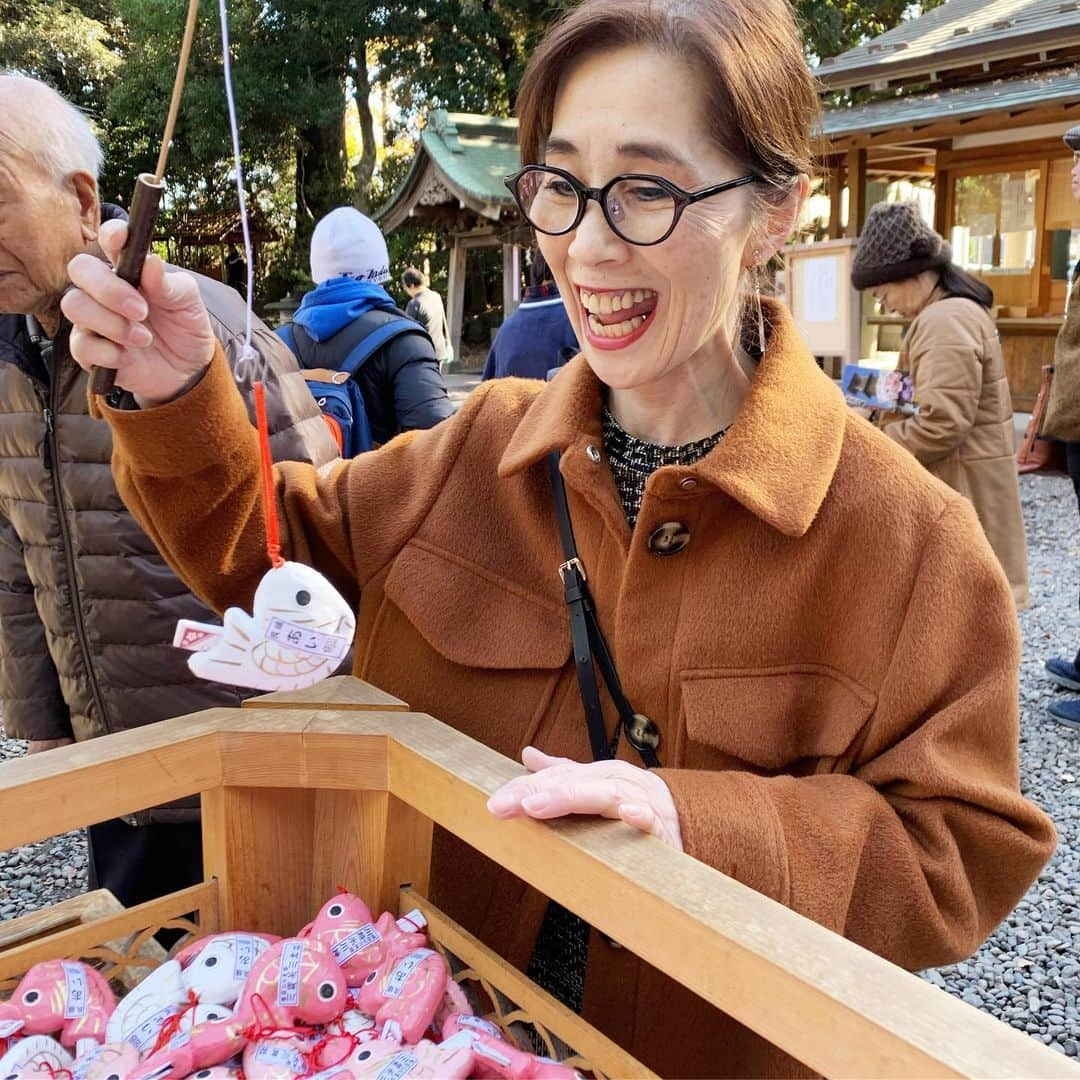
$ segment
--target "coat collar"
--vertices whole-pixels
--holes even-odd
[[[802,344],[787,308],[777,301],[762,300],[769,331],[767,347],[738,416],[722,443],[690,470],[702,481],[719,489],[786,536],[801,536],[809,529],[827,493],[840,458],[847,412],[842,396]],[[540,461],[553,450],[565,450],[581,439],[600,440],[603,387],[580,354],[539,394],[520,421],[499,463],[498,474],[505,479]]]

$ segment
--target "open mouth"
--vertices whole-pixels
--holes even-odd
[[[649,289],[632,289],[595,291],[579,287],[579,294],[587,334],[592,344],[605,349],[622,348],[641,337],[651,323],[658,304],[658,293]]]

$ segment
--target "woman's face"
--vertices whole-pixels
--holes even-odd
[[[591,200],[578,228],[563,236],[538,235],[539,246],[559,287],[585,357],[600,380],[616,390],[645,387],[712,360],[715,344],[727,341],[725,321],[737,289],[741,268],[755,261],[749,250],[751,187],[740,187],[689,206],[666,241],[651,247],[633,246],[610,229],[597,202]],[[704,114],[704,91],[695,72],[678,58],[643,46],[589,55],[572,68],[558,89],[544,163],[565,169],[588,186],[598,188],[622,172],[659,175],[690,192],[744,175],[748,170],[722,152],[709,137]]]
[[[932,270],[923,272],[916,276],[873,287],[871,291],[885,311],[894,313],[905,318],[912,318],[925,307],[938,282],[939,276],[937,272]]]

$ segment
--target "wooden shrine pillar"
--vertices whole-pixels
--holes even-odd
[[[847,157],[848,217],[846,232],[847,238],[856,238],[861,234],[867,214],[867,151],[861,147],[849,150]]]
[[[503,319],[508,318],[519,305],[521,301],[521,270],[520,249],[515,243],[504,243],[502,247],[503,257],[503,284],[502,293]]]
[[[458,237],[454,235],[450,249],[447,306],[447,317],[454,357],[455,365],[460,364],[464,308],[465,278],[467,250]]]
[[[844,238],[844,229],[841,215],[842,207],[842,195],[844,183],[844,168],[842,159],[838,157],[831,161],[828,168],[828,191],[830,202],[830,208],[828,238],[834,240]]]

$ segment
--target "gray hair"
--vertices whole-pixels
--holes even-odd
[[[60,184],[75,172],[86,172],[98,179],[104,159],[104,154],[85,114],[44,82],[16,71],[0,71],[0,152],[25,155]]]

